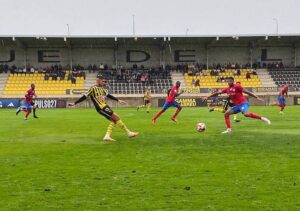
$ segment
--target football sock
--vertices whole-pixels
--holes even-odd
[[[31,112],[32,111],[28,110],[27,109],[25,117],[27,118]]]
[[[225,121],[227,128],[231,128],[230,120],[229,116],[225,115],[224,114],[225,120]]]
[[[244,115],[251,118],[260,119],[261,119],[261,116],[257,114],[249,112],[247,115]]]
[[[108,127],[107,129],[106,136],[109,136],[109,138],[111,134],[114,127],[115,127],[115,123],[111,122]]]
[[[214,110],[222,113],[224,112],[224,109],[222,108],[215,107]]]
[[[181,109],[177,109],[175,113],[172,117],[172,119],[176,119],[177,115],[180,113]]]
[[[115,123],[122,129],[128,133],[130,133],[130,131],[122,121],[123,120],[120,120]]]
[[[159,118],[159,116],[163,113],[165,112],[162,110],[158,112],[153,119],[153,120],[157,120],[155,119]]]
[[[281,107],[280,111],[283,111],[284,110],[286,105],[284,103]]]

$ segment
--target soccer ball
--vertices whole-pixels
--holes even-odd
[[[206,125],[203,123],[197,123],[196,128],[197,131],[200,132],[204,132],[206,129]]]

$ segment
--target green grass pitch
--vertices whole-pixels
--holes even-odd
[[[220,134],[225,128],[224,117],[218,112],[209,113],[206,108],[184,108],[178,118],[179,124],[175,124],[169,120],[175,109],[169,109],[157,122],[156,126],[150,125],[151,119],[158,109],[153,109],[149,115],[142,109],[138,112],[134,109],[115,109],[130,129],[140,132],[140,136],[130,142],[121,129],[115,128],[113,135],[117,142],[104,144],[101,142],[109,122],[92,109],[72,109],[38,110],[39,120],[31,119],[27,122],[23,122],[23,114],[15,117],[15,110],[0,110],[1,123],[0,130],[0,210],[300,210],[300,132],[299,107],[287,106],[285,115],[280,115],[277,107],[253,107],[249,109],[271,119],[273,125],[269,126],[258,120],[248,119],[240,115],[241,123],[232,123],[233,134],[229,136]],[[201,134],[195,131],[196,122],[205,122],[208,130]]]

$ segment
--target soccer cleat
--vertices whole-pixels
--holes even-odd
[[[280,111],[279,114],[281,114],[281,115],[285,113],[282,111]]]
[[[27,121],[29,119],[25,117],[24,120],[25,121]]]
[[[35,114],[33,117],[37,119],[38,118]]]
[[[229,134],[229,136],[232,132],[231,128],[228,128],[223,132],[220,134]]]
[[[138,112],[140,108],[140,107],[138,105],[137,110]]]
[[[154,119],[152,119],[152,123],[151,121],[152,125],[154,125],[156,124],[156,120]]]
[[[128,135],[129,138],[132,138],[138,136],[140,134],[137,132],[129,132]]]
[[[19,107],[16,112],[16,116],[17,115],[21,112],[21,108]]]
[[[214,108],[211,108],[210,107],[209,112],[213,112],[214,110]]]
[[[238,119],[234,119],[234,122],[239,122],[242,121]]]
[[[271,125],[271,121],[268,119],[264,117],[261,117],[261,120],[269,125]]]
[[[103,139],[103,141],[108,142],[114,142],[117,141],[108,136],[105,136]]]
[[[148,114],[151,112],[147,111]]]
[[[176,118],[172,118],[170,119],[176,123],[178,123]]]

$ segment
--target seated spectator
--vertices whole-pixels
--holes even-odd
[[[196,80],[192,79],[191,84],[191,86],[195,86],[195,81]]]
[[[246,74],[246,78],[247,80],[251,79],[251,75],[250,72],[247,72]]]
[[[30,69],[30,73],[32,74],[36,71],[35,70],[32,66]]]
[[[241,73],[240,69],[237,69],[237,76],[240,76],[241,74]]]
[[[104,65],[101,63],[99,67],[100,70],[104,70]]]
[[[47,72],[44,77],[44,80],[49,80],[49,74]]]
[[[257,75],[257,74],[256,70],[253,70],[252,73],[253,75]]]
[[[198,78],[195,82],[195,86],[198,87],[200,86],[200,80]]]

